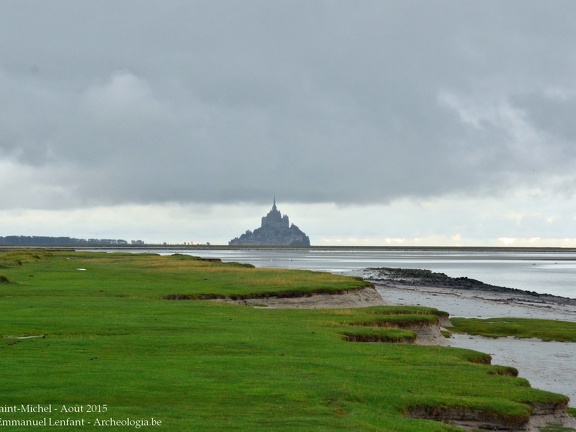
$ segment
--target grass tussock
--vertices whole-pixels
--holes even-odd
[[[397,315],[386,315],[374,317],[368,320],[352,322],[349,325],[357,326],[393,328],[418,328],[429,327],[434,325],[438,325],[439,321],[435,315],[423,315],[415,314],[411,315],[405,314],[401,314]]]
[[[10,250],[5,250],[0,252],[0,265],[6,266],[21,265],[27,263],[34,262],[52,257],[52,252],[44,250],[18,250],[14,251]]]
[[[504,400],[497,400],[485,398],[457,398],[440,396],[433,400],[428,400],[410,405],[407,409],[406,415],[410,417],[422,418],[445,422],[455,421],[460,422],[474,422],[482,429],[487,428],[499,430],[504,429],[523,429],[533,412],[529,406]]]
[[[472,351],[466,351],[462,353],[462,358],[467,361],[471,363],[477,364],[490,365],[492,360],[491,356],[489,354]]]
[[[448,318],[450,316],[447,312],[439,310],[435,308],[426,307],[422,306],[387,306],[385,307],[372,308],[371,313],[378,315],[404,315],[402,314],[411,315],[433,315],[439,317],[444,317]]]
[[[351,342],[367,342],[390,343],[414,343],[416,339],[416,335],[415,332],[398,329],[381,329],[363,328],[361,329],[349,330],[342,333],[344,340]]]
[[[456,333],[463,333],[495,338],[504,337],[527,338],[537,338],[545,341],[576,342],[576,323],[570,322],[537,319],[503,318],[480,319],[472,318],[468,319],[464,318],[455,318],[451,320],[453,326],[450,330]]]
[[[489,374],[494,375],[508,376],[517,377],[519,373],[519,371],[515,368],[513,367],[496,365],[489,369],[488,372]]]

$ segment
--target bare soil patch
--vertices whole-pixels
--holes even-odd
[[[330,294],[313,294],[308,296],[294,297],[280,297],[252,298],[236,300],[230,299],[214,299],[217,301],[234,304],[245,305],[257,307],[280,308],[320,309],[341,308],[351,308],[377,306],[387,305],[376,289],[371,287],[361,289],[338,292]]]

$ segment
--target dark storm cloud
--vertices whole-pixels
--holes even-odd
[[[326,1],[205,1],[15,1],[0,3],[0,159],[38,171],[25,177],[30,183],[46,181],[47,175],[61,198],[57,201],[103,203],[180,201],[195,202],[268,201],[271,193],[281,193],[285,200],[305,202],[384,202],[403,196],[437,196],[449,193],[488,194],[520,186],[546,185],[549,178],[561,177],[563,188],[572,190],[576,132],[572,120],[576,104],[576,61],[572,53],[576,35],[571,19],[576,9],[574,2],[512,1],[457,2],[383,1],[350,2]],[[23,183],[19,197],[26,199],[28,187]]]

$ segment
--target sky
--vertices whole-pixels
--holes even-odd
[[[226,244],[231,239],[256,228],[276,197],[277,208],[310,237],[313,246],[535,246],[576,247],[576,25],[576,2],[569,0],[488,0],[478,1],[365,0],[354,2],[339,0],[98,0],[0,0],[0,236],[27,235],[136,239],[148,242]]]

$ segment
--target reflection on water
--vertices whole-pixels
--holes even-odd
[[[339,273],[371,267],[421,268],[444,273],[452,277],[468,277],[495,285],[521,289],[569,297],[576,297],[576,251],[521,251],[497,250],[481,251],[450,249],[436,250],[370,249],[345,248],[331,249],[313,249],[196,249],[189,251],[163,250],[162,253],[185,253],[202,257],[215,257],[227,262],[233,261],[252,264],[258,267],[301,269]]]

